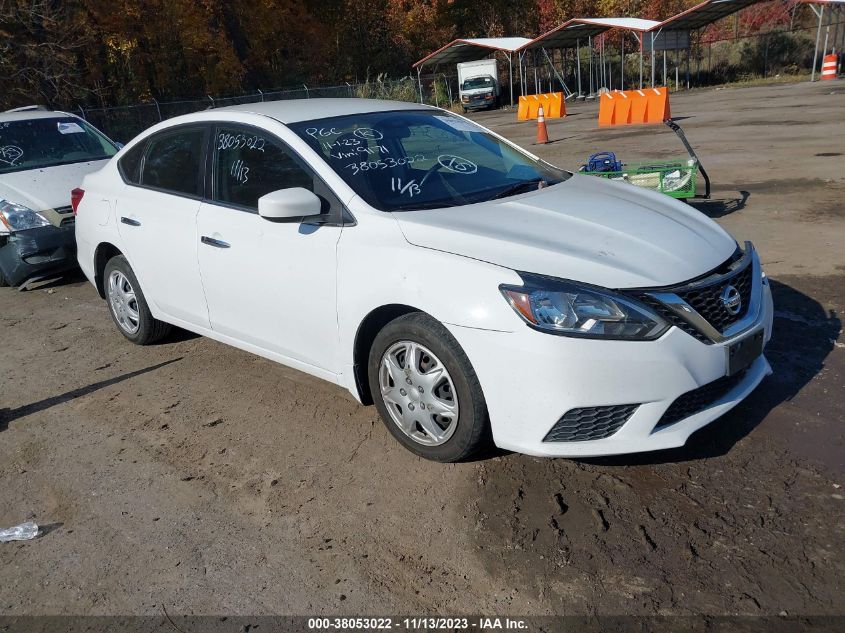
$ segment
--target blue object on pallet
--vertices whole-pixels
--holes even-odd
[[[600,152],[590,155],[586,165],[582,166],[582,171],[593,172],[622,172],[623,164],[616,156],[614,152]]]

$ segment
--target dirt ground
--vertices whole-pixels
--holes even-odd
[[[0,611],[9,614],[176,614],[762,614],[842,614],[845,591],[845,389],[845,351],[840,328],[845,299],[845,176],[845,86],[797,84],[672,94],[672,108],[714,181],[714,201],[698,205],[741,240],[755,241],[771,279],[776,305],[775,334],[767,353],[775,372],[744,404],[692,437],[684,449],[612,459],[558,460],[494,453],[467,464],[445,465],[421,461],[395,443],[373,409],[360,406],[340,388],[204,338],[178,332],[157,346],[136,348],[119,336],[94,289],[78,277],[26,293],[0,288],[0,526],[35,519],[46,533],[32,542],[0,544]],[[613,149],[630,161],[683,153],[675,135],[660,128],[596,129],[596,104],[576,104],[566,120],[549,122],[552,143],[531,150],[565,167],[575,168],[593,151]],[[508,112],[472,115],[522,144],[532,143],[535,127]]]

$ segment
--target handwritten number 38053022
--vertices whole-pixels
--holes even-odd
[[[217,139],[217,147],[218,151],[233,149],[238,149],[245,148],[262,152],[263,153],[266,142],[264,138],[257,136],[249,136],[242,134],[219,133]]]

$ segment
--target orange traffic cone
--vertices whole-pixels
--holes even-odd
[[[537,125],[538,123],[537,134],[537,144],[545,144],[549,142],[549,139],[547,131],[546,124],[544,118],[544,114],[543,107],[539,106],[538,110]]]

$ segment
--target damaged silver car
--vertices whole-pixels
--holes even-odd
[[[71,191],[79,185],[85,175],[99,169],[120,147],[84,120],[71,114],[27,107],[0,114],[0,286],[16,286],[61,273],[76,267],[74,220]]]

